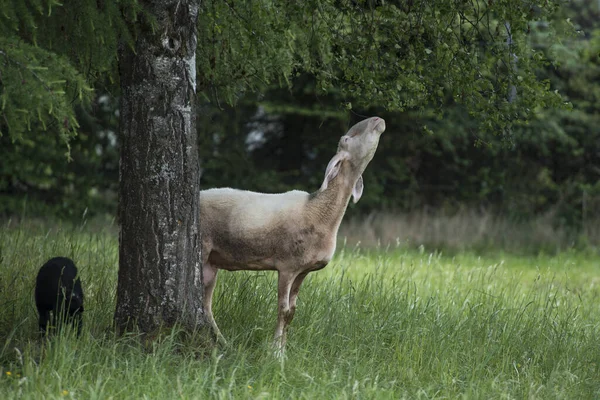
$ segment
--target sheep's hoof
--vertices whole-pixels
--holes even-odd
[[[219,334],[218,336],[217,334],[217,344],[222,347],[227,347],[228,343],[226,339],[225,339],[223,335]]]
[[[215,344],[221,347],[226,347],[228,343],[224,336],[223,336],[221,332],[216,325],[217,324],[213,324],[210,327],[211,334]]]
[[[285,342],[284,342],[279,338],[272,343],[273,353],[274,357],[281,361],[282,361],[286,358],[285,351]]]
[[[275,348],[273,352],[273,356],[280,361],[284,361],[286,359],[285,348],[283,347],[279,347],[281,348]]]

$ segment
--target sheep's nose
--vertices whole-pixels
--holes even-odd
[[[374,130],[376,130],[380,134],[384,132],[386,128],[385,120],[382,120],[384,119],[378,117],[374,117],[373,119],[374,125]]]

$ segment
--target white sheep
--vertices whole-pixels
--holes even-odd
[[[299,288],[308,273],[325,267],[334,255],[338,230],[351,196],[356,204],[363,193],[362,173],[374,155],[381,134],[385,129],[385,121],[377,116],[356,123],[340,140],[337,152],[328,164],[321,188],[312,194],[296,190],[278,194],[266,194],[228,188],[209,189],[200,192],[200,208],[204,293],[204,309],[209,322],[219,342],[226,343],[212,315],[212,297],[218,270],[278,270],[278,319],[273,342],[279,351],[283,351],[286,340],[286,330],[294,316]]]

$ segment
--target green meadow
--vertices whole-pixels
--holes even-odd
[[[323,270],[310,274],[300,292],[297,313],[289,332],[286,359],[276,359],[269,346],[276,319],[275,273],[221,272],[214,299],[215,319],[229,342],[226,348],[198,347],[175,330],[144,347],[134,334],[116,338],[111,329],[115,300],[118,259],[115,229],[14,223],[0,227],[0,399],[164,399],[243,398],[338,399],[464,398],[485,399],[587,399],[600,397],[600,263],[594,250],[566,251],[550,255],[517,255],[496,251],[443,253],[426,247],[373,249],[340,246],[333,261]],[[68,331],[44,343],[38,338],[33,289],[37,270],[51,255],[71,256],[79,267],[85,294],[84,331],[79,339]]]

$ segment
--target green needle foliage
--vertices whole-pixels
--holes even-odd
[[[77,133],[79,125],[75,115],[73,104],[85,104],[91,100],[91,90],[82,74],[73,67],[66,58],[38,47],[15,40],[0,38],[0,63],[2,67],[0,102],[0,112],[2,119],[0,126],[0,135],[10,133],[15,140],[35,142],[38,131],[47,131],[51,129],[59,133],[64,142],[68,144],[68,139]]]
[[[430,2],[423,0],[401,3],[378,1],[215,1],[201,1],[197,63],[199,91],[216,99],[222,97],[232,103],[244,90],[255,90],[277,80],[283,84],[297,73],[308,72],[318,77],[318,88],[324,94],[339,89],[348,98],[356,98],[360,106],[376,104],[390,111],[439,103],[446,95],[463,104],[489,129],[498,132],[508,129],[516,121],[528,118],[535,109],[560,104],[560,96],[550,91],[547,82],[536,79],[535,72],[545,61],[545,57],[528,46],[527,33],[533,21],[549,19],[560,1],[524,1],[520,0],[456,2],[452,0]],[[0,130],[18,140],[26,132],[44,132],[52,128],[65,138],[78,132],[73,106],[87,103],[91,97],[90,89],[101,78],[116,82],[116,49],[120,42],[131,44],[137,30],[153,27],[139,22],[152,20],[136,0],[110,2],[85,0],[66,6],[53,0],[15,1],[2,0],[0,22],[1,110]],[[509,96],[514,85],[517,95]]]
[[[377,1],[313,1],[282,3],[274,2],[236,2],[206,1],[201,16],[199,43],[199,74],[202,83],[229,100],[245,88],[256,88],[255,84],[272,82],[271,75],[287,82],[294,73],[307,72],[317,77],[318,94],[341,92],[346,99],[355,99],[356,105],[363,108],[376,105],[390,111],[433,105],[441,108],[448,96],[456,102],[461,103],[482,122],[482,127],[497,133],[510,129],[513,124],[531,117],[535,109],[561,105],[561,97],[550,90],[548,81],[536,79],[536,71],[547,62],[545,55],[530,48],[527,35],[533,22],[549,18],[557,10],[558,2],[539,3],[518,0],[457,2],[448,0],[429,2],[424,0],[404,3]],[[517,95],[509,99],[512,86]]]
[[[131,42],[131,37],[123,16],[130,12],[135,14],[140,10],[136,1],[114,2],[78,1],[68,5],[52,0],[34,0],[30,1],[2,0],[0,4],[0,92],[0,135],[9,135],[13,140],[35,142],[41,133],[58,134],[65,144],[78,133],[79,126],[76,115],[77,107],[88,107],[93,95],[93,87],[99,78],[116,79],[116,49],[120,39]]]

